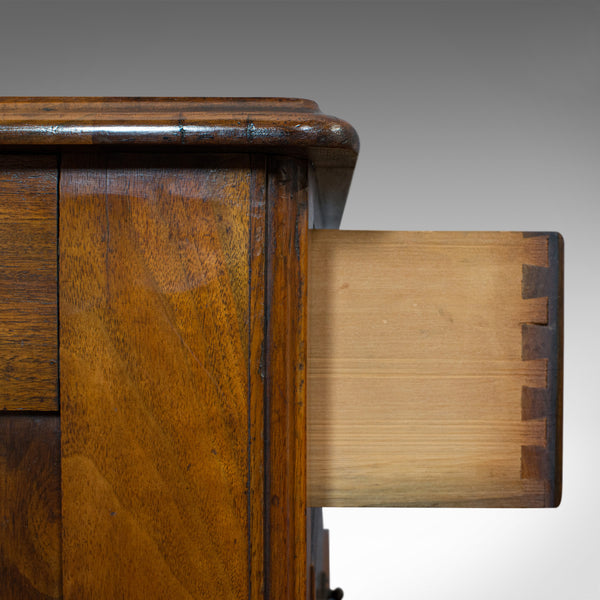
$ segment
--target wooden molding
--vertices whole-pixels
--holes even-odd
[[[330,150],[330,160],[337,150],[343,151],[338,155],[348,160],[356,159],[359,143],[355,130],[343,120],[321,113],[317,104],[311,100],[280,98],[162,98],[90,97],[72,98],[50,97],[2,97],[0,101],[0,145],[97,145],[126,144],[192,146],[212,149],[225,147],[264,148],[318,148]]]
[[[264,368],[266,421],[265,426],[265,543],[266,571],[264,597],[290,600],[305,599],[307,594],[306,483],[306,372],[307,354],[306,335],[307,309],[306,302],[308,213],[307,162],[286,158],[270,158],[268,164],[267,240],[265,294],[266,298],[266,326]]]

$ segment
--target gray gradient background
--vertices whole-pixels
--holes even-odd
[[[233,4],[123,2],[119,5],[98,2],[0,4],[0,95],[219,95],[298,96],[316,99],[324,111],[349,120],[360,133],[362,149],[343,224],[348,229],[424,229],[559,230],[565,237],[566,254],[564,495],[561,507],[555,510],[329,509],[325,515],[332,537],[332,584],[345,587],[347,600],[379,598],[442,599],[592,600],[600,598],[599,368],[598,229],[600,222],[600,10],[598,2],[467,2],[449,0],[414,3],[282,2]]]

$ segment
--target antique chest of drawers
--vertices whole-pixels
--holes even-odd
[[[291,99],[95,98],[4,98],[0,108],[0,598],[133,599],[322,599],[328,596],[326,533],[322,531],[318,506],[556,506],[560,500],[562,313],[562,240],[558,234],[337,231],[358,151],[358,137],[350,124],[322,114],[312,101]]]

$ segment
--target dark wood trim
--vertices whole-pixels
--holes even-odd
[[[562,431],[563,409],[563,307],[564,271],[564,242],[560,233],[549,233],[524,233],[525,237],[546,236],[548,245],[548,266],[523,265],[522,298],[527,299],[548,297],[548,318],[546,323],[525,323],[522,327],[523,360],[535,360],[544,359],[547,363],[547,385],[543,388],[522,387],[522,420],[546,419],[546,446],[522,446],[522,478],[527,479],[543,480],[545,488],[545,506],[556,507],[560,504],[562,492]]]
[[[357,132],[345,121],[321,113],[317,104],[309,100],[277,98],[163,98],[31,97],[27,98],[5,97],[0,99],[0,145],[85,145],[128,144],[189,145],[211,147],[224,146],[295,148],[321,148],[350,151],[347,160],[355,160],[359,145]]]
[[[265,463],[265,446],[264,442],[265,426],[265,410],[264,406],[265,386],[265,290],[266,214],[267,195],[266,184],[266,161],[264,156],[254,154],[251,158],[253,180],[251,186],[252,190],[249,205],[249,281],[248,332],[249,346],[248,369],[248,536],[249,600],[264,600],[265,578]]]
[[[322,226],[337,227],[340,222],[359,149],[359,138],[354,128],[342,119],[323,114],[316,103],[310,100],[291,98],[99,97],[0,97],[0,151],[20,151],[25,147],[43,152],[47,148],[63,148],[75,146],[109,146],[116,149],[133,147],[146,152],[159,145],[162,151],[170,149],[216,152],[255,152],[287,155],[309,160],[316,168],[315,214]]]
[[[307,354],[306,339],[306,293],[308,216],[307,163],[288,158],[270,157],[268,166],[266,305],[265,452],[266,459],[265,502],[265,563],[266,581],[265,598],[271,600],[297,600],[306,596],[306,383],[305,379]]]

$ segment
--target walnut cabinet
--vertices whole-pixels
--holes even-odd
[[[560,500],[562,321],[562,240],[557,233],[337,232],[358,151],[358,136],[348,123],[322,114],[312,101],[292,99],[98,98],[5,98],[0,100],[0,597],[10,599],[122,599],[324,600],[329,594],[327,534],[322,528],[320,506],[556,506]]]

